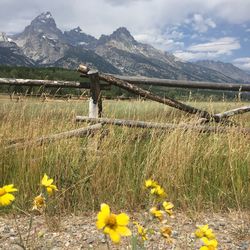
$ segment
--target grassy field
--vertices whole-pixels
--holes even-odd
[[[76,138],[39,146],[35,145],[22,149],[5,150],[10,140],[21,138],[34,138],[76,128],[87,124],[75,124],[75,115],[87,115],[88,105],[87,101],[56,101],[42,102],[37,99],[27,99],[21,102],[11,101],[5,98],[0,98],[0,185],[14,183],[19,190],[16,201],[19,206],[24,209],[31,207],[34,196],[38,194],[40,180],[44,173],[54,178],[56,183],[60,190],[57,198],[59,211],[82,211],[98,209],[101,202],[106,202],[116,208],[124,208],[134,210],[139,210],[147,205],[146,193],[143,187],[145,179],[151,177],[158,181],[167,190],[169,198],[178,208],[188,210],[205,210],[250,209],[250,136],[235,133],[234,129],[225,134],[201,134],[190,131],[185,132],[178,130],[170,132],[155,130],[136,129],[107,126],[103,127],[107,132],[104,137],[101,131],[88,138]],[[140,120],[177,123],[194,121],[194,118],[163,105],[146,101],[104,101],[104,117],[125,118]],[[212,112],[217,112],[245,105],[242,103],[215,103],[191,103]],[[242,126],[250,127],[250,114],[245,114],[234,119]]]

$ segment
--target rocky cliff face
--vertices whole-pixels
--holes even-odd
[[[6,34],[4,33],[0,33],[0,64],[4,65],[8,65],[27,66],[34,66],[35,64],[35,62],[30,59],[31,58],[26,57],[22,51],[17,45],[17,44],[12,41],[12,39],[8,38]]]
[[[109,36],[102,35],[98,41],[94,49],[96,53],[104,58],[118,69],[124,74],[131,75],[141,75],[151,77],[156,77],[174,79],[203,80],[216,81],[233,81],[233,79],[224,75],[219,72],[195,64],[180,62],[176,57],[169,53],[160,51],[149,45],[137,42],[126,28],[123,27],[118,29]]]
[[[218,61],[206,60],[202,60],[204,61],[198,61],[197,64],[204,67],[215,70],[225,75],[242,82],[250,82],[250,74],[238,68],[232,64],[230,63],[226,63]]]
[[[83,32],[80,27],[78,27],[69,31],[65,31],[64,34],[64,40],[69,44],[73,46],[81,46],[88,49],[94,48],[96,44],[97,40],[97,39]]]
[[[63,33],[58,29],[54,20],[50,12],[45,12],[47,13],[43,13],[34,19],[29,26],[26,27],[23,32],[17,35],[13,36],[13,39],[22,50],[26,56],[37,62],[39,64],[43,64],[54,63],[59,59],[64,56],[65,51],[68,49],[68,45],[64,42],[63,37]]]
[[[7,43],[13,41],[11,39],[7,37],[6,33],[2,32],[0,32],[0,42],[6,42]]]
[[[67,68],[71,68],[76,69],[79,65],[80,64],[84,62],[85,64],[89,65],[89,67],[98,69],[99,71],[114,74],[121,74],[121,73],[118,69],[108,62],[103,58],[95,53],[95,52],[91,50],[83,49],[83,48],[79,46],[77,47],[71,47],[65,54],[62,58],[58,60],[50,66],[53,66]]]

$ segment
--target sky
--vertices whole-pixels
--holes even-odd
[[[34,18],[41,13],[47,11],[51,12],[59,28],[63,30],[69,30],[79,26],[84,32],[92,35],[98,38],[102,34],[109,34],[119,27],[126,27],[138,41],[150,44],[159,49],[170,52],[181,59],[192,61],[207,59],[216,60],[220,60],[233,63],[240,68],[250,71],[250,0],[136,0],[66,0],[0,0],[0,31],[10,34],[21,32],[30,22]]]

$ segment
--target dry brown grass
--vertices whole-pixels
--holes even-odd
[[[53,143],[41,146],[33,146],[22,149],[4,150],[9,140],[20,138],[34,138],[44,135],[65,131],[84,125],[76,124],[74,120],[76,115],[87,114],[87,102],[81,101],[56,101],[44,103],[38,100],[26,100],[18,103],[4,99],[0,99],[0,184],[13,183],[20,189],[16,201],[21,208],[29,208],[33,198],[39,188],[38,183],[45,172],[54,178],[60,190],[58,209],[63,211],[96,210],[101,202],[106,202],[116,208],[125,207],[129,209],[137,209],[145,207],[147,203],[147,198],[142,187],[145,179],[151,177],[157,180],[167,190],[171,200],[176,206],[186,209],[247,209],[250,205],[250,149],[249,136],[236,133],[234,129],[225,134],[201,134],[194,132],[177,130],[170,132],[156,130],[134,129],[123,127],[104,126],[108,131],[104,138],[101,131],[92,137],[81,139],[77,138]],[[194,118],[159,104],[135,101],[130,102],[118,101],[104,101],[104,117],[112,117],[164,122],[187,122]],[[202,107],[214,112],[221,111],[243,105],[239,103],[194,103],[198,107]],[[250,126],[250,114],[245,114],[235,119],[243,126]]]

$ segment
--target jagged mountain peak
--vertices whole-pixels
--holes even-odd
[[[9,42],[9,40],[6,34],[7,33],[1,32],[0,33],[0,42]]]
[[[49,12],[43,12],[32,20],[30,26],[31,27],[34,29],[39,30],[48,29],[46,28],[53,29],[57,29],[56,23],[51,13]]]
[[[65,31],[64,34],[64,40],[68,43],[74,46],[81,45],[81,46],[85,46],[89,48],[93,48],[91,47],[95,45],[93,44],[96,44],[97,39],[94,37],[90,35],[89,35],[82,31],[82,30],[79,26],[69,31]]]
[[[109,37],[114,40],[119,40],[126,41],[135,42],[135,40],[134,38],[131,34],[126,27],[121,27],[119,28],[112,33]]]
[[[53,17],[51,13],[48,11],[46,12],[44,12],[37,16],[32,22],[36,22],[47,23],[52,21],[52,22],[54,21],[55,22]]]
[[[130,37],[132,37],[131,33],[129,31],[126,27],[120,27],[118,28],[113,32],[111,36],[120,35],[124,35]]]
[[[38,16],[36,17],[39,19],[51,19],[52,18],[53,19],[52,15],[50,11],[45,12],[42,13]]]
[[[79,33],[83,32],[82,31],[82,30],[79,26],[71,30],[72,31]]]
[[[55,21],[52,15],[49,11],[42,13],[36,17],[31,21],[30,25],[27,26],[23,32],[14,36],[13,37],[17,39],[25,36],[32,35],[32,36],[36,34],[37,35],[42,33],[43,34],[48,35],[54,39],[60,38],[62,37],[62,33],[60,29],[58,29]]]
[[[137,44],[136,40],[134,38],[128,30],[124,27],[121,27],[117,29],[110,35],[101,35],[101,37],[99,39],[98,44],[101,45],[111,43],[119,43],[125,45],[132,45]]]
[[[25,27],[24,31],[19,34],[13,36],[13,39],[16,43],[23,51],[26,56],[41,64],[54,62],[63,56],[65,50],[69,47],[64,43],[64,39],[62,31],[58,29],[54,19],[50,12],[43,12],[31,21],[30,25]]]

